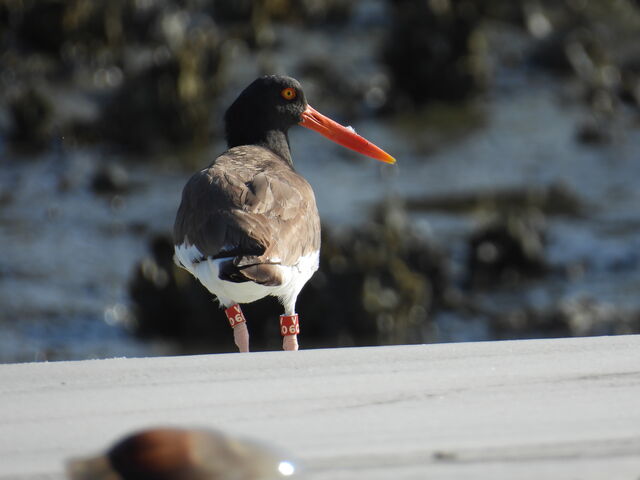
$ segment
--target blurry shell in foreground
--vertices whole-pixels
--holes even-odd
[[[104,455],[70,460],[67,465],[68,477],[72,480],[266,480],[285,478],[293,475],[295,468],[293,463],[267,447],[251,441],[234,438],[219,432],[211,430],[168,428],[155,428],[141,431],[128,436],[114,444]]]

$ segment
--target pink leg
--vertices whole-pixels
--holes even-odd
[[[283,350],[288,351],[296,351],[300,348],[299,347],[297,339],[297,335],[288,335],[283,337]]]
[[[246,323],[246,319],[239,305],[235,304],[225,309],[225,313],[234,332],[234,340],[240,352],[244,353],[249,352],[249,335]]]
[[[299,347],[297,337],[300,331],[299,326],[298,314],[293,314],[291,315],[280,315],[280,323],[281,333],[283,337],[283,350],[288,351],[297,351]]]
[[[233,329],[235,343],[241,353],[249,352],[249,335],[247,327],[246,322],[241,323],[236,325]]]

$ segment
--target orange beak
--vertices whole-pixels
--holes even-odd
[[[308,105],[302,115],[302,121],[298,124],[315,131],[321,134],[331,140],[343,146],[370,157],[389,164],[393,164],[397,161],[394,158],[378,147],[357,134],[351,129],[343,126],[318,112]]]

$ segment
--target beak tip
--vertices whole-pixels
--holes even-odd
[[[380,156],[376,156],[373,158],[375,158],[382,162],[387,164],[392,165],[396,164],[396,160],[394,157],[383,151],[382,151]]]

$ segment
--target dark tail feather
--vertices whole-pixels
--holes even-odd
[[[250,281],[267,286],[278,286],[282,284],[283,280],[277,264],[258,264],[239,267],[233,263],[233,259],[220,264],[219,279],[239,283]]]
[[[233,260],[223,262],[219,264],[219,278],[222,280],[228,281],[236,283],[243,283],[251,280],[243,275],[241,270],[234,264]]]

